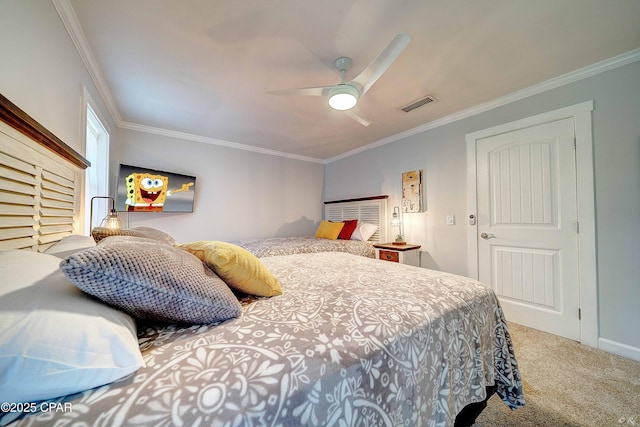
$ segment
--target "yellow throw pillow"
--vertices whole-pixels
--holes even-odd
[[[180,245],[180,247],[196,256],[215,272],[230,287],[236,290],[247,294],[261,296],[273,296],[282,294],[282,290],[278,281],[271,272],[267,270],[260,260],[247,250],[236,245],[219,241],[198,241]]]
[[[337,239],[341,231],[344,226],[344,222],[331,222],[322,220],[316,232],[315,237],[318,238],[323,238],[333,240]]]

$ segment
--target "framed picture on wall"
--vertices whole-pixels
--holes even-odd
[[[142,167],[120,164],[116,198],[116,210],[123,212],[193,212],[195,193],[196,177]]]
[[[402,175],[402,206],[403,212],[409,213],[416,212],[423,212],[423,191],[422,170],[416,170],[414,171],[404,172]]]

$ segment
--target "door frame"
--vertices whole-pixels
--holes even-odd
[[[598,349],[598,309],[596,251],[594,174],[592,122],[593,100],[581,103],[471,133],[465,136],[467,148],[467,198],[468,214],[477,216],[477,140],[566,118],[572,118],[575,127],[577,202],[579,229],[578,238],[578,282],[580,297],[579,303],[581,312],[580,331],[581,343]],[[469,226],[467,239],[468,275],[476,280],[479,276],[478,265],[478,237],[476,220],[475,224]]]

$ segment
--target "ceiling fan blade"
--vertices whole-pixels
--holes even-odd
[[[405,33],[399,33],[394,38],[380,54],[357,76],[349,83],[355,84],[361,88],[361,95],[364,95],[369,89],[380,77],[384,73],[411,41],[411,37]]]
[[[273,91],[268,91],[267,93],[275,95],[295,95],[318,96],[326,96],[330,90],[337,86],[325,86],[323,87],[317,87],[301,88],[289,89]]]
[[[362,125],[364,126],[368,126],[372,123],[368,120],[367,120],[361,110],[360,111],[357,107],[353,107],[353,108],[344,111],[345,114]]]

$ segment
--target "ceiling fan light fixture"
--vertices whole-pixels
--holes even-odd
[[[328,103],[333,109],[342,111],[351,109],[355,106],[359,98],[359,94],[357,90],[353,87],[348,85],[340,85],[342,86],[332,89],[328,94]]]

